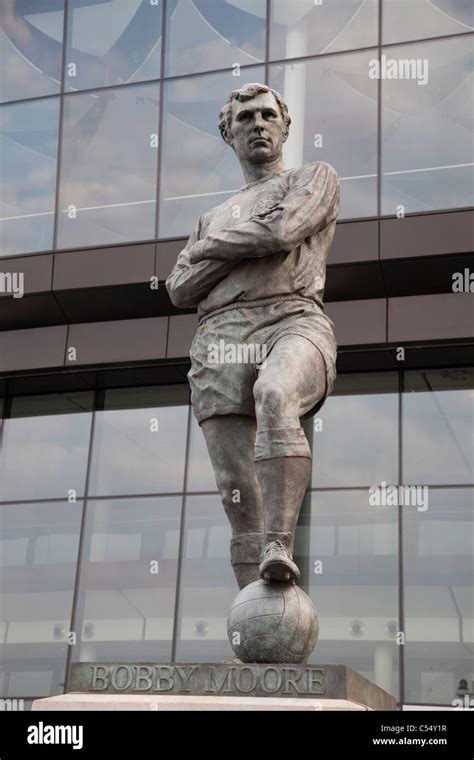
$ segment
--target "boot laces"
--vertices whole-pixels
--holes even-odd
[[[272,554],[276,551],[282,551],[287,555],[289,554],[288,549],[284,543],[277,539],[267,545],[264,550],[263,558],[265,559],[268,555]]]

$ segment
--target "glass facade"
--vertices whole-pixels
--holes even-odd
[[[68,0],[64,81],[64,90],[81,90],[154,80],[160,77],[161,68],[162,3],[142,2],[138,0],[115,0],[105,3],[80,0]]]
[[[82,246],[131,241],[140,238],[153,238],[155,234],[157,163],[157,126],[159,103],[159,84],[146,84],[122,88],[112,88],[93,93],[68,95],[64,101],[64,116],[60,182],[60,208],[57,233],[59,247]]]
[[[230,528],[220,501],[202,434],[189,405],[189,388],[186,384],[6,398],[0,450],[0,634],[0,681],[3,696],[30,698],[63,693],[71,661],[218,661],[230,657],[225,620],[237,587],[229,561]],[[320,618],[320,638],[310,662],[347,664],[407,703],[452,704],[459,679],[473,680],[474,610],[474,484],[472,444],[474,369],[456,369],[339,375],[334,392],[318,416],[304,423],[313,452],[313,472],[300,515],[295,547],[303,588],[312,596]],[[384,485],[427,488],[425,499],[398,507],[370,497],[371,491]]]
[[[241,3],[230,0],[176,0],[167,3],[166,23],[167,27],[167,40],[165,60],[166,76],[186,75],[197,72],[223,69],[254,64],[263,61],[265,57],[266,23],[266,0],[245,0]]]
[[[468,0],[433,3],[426,0],[340,0],[336,3],[303,0],[125,0],[101,3],[91,0],[9,0],[0,7],[0,156],[4,190],[0,199],[0,256],[187,236],[197,216],[238,190],[244,184],[236,158],[217,134],[217,112],[230,91],[249,81],[264,81],[283,92],[294,120],[284,155],[288,167],[322,159],[334,165],[341,179],[342,203],[340,219],[355,219],[418,212],[471,206],[473,202],[473,154],[469,105],[472,99],[473,4]]]
[[[406,213],[472,205],[474,184],[473,165],[472,116],[471,110],[473,78],[471,66],[474,59],[473,35],[381,49],[388,59],[427,61],[419,71],[426,74],[426,83],[420,86],[418,80],[386,79],[382,81],[382,214],[395,214],[398,206],[403,206]]]
[[[1,249],[4,255],[49,249],[53,247],[58,134],[59,130],[59,100],[55,98],[38,99],[0,106],[0,162],[2,179],[0,193],[1,214],[0,225]]]

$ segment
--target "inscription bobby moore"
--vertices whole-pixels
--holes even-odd
[[[179,665],[87,664],[87,671],[83,662],[73,667],[73,685],[82,691],[97,692],[145,693],[200,694],[214,694],[221,695],[250,694],[259,695],[277,694],[282,696],[297,695],[322,695],[325,691],[325,676],[323,668],[285,665],[274,666],[270,665]]]

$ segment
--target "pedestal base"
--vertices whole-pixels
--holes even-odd
[[[170,664],[154,663],[74,663],[72,668],[69,694],[34,701],[32,709],[82,709],[173,710],[258,709],[338,710],[342,709],[373,710],[396,710],[396,700],[379,687],[344,665],[246,664],[216,663],[201,664],[179,663]]]
[[[240,697],[186,696],[116,695],[101,695],[82,693],[70,693],[65,695],[35,700],[31,710],[38,711],[205,711],[348,711],[366,711],[372,709],[348,700],[325,699],[308,699],[269,697]]]

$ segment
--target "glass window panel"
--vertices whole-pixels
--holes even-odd
[[[382,213],[394,215],[399,205],[403,205],[406,212],[419,212],[429,210],[470,206],[474,201],[474,163],[472,125],[473,36],[384,49],[387,63],[392,60],[419,60],[419,79],[383,79],[382,84],[383,109],[382,148]]]
[[[270,60],[300,57],[313,54],[367,47],[378,44],[378,0],[339,0],[335,3],[323,1],[319,4],[313,0],[271,0]]]
[[[65,100],[64,129],[63,133],[58,247],[84,246],[155,238],[155,206],[157,167],[157,139],[159,100],[159,84],[150,84],[108,90],[97,93],[68,95]]]
[[[474,682],[474,497],[472,489],[433,489],[429,490],[429,507],[425,512],[407,507],[404,512],[404,564],[406,635],[405,654],[406,689],[405,702],[410,703],[441,704],[453,706],[461,680],[466,680],[472,697]]]
[[[171,656],[178,560],[178,535],[181,517],[182,497],[161,497],[159,498],[105,500],[88,502],[83,555],[78,598],[78,626],[81,631],[80,646],[74,648],[73,659],[83,661],[170,662]]]
[[[78,393],[32,397],[18,397],[13,399],[10,417],[5,420],[0,445],[0,501],[67,497],[72,489],[80,496],[84,493],[92,414],[92,392]]]
[[[472,0],[383,0],[383,43],[390,43],[467,32],[474,30],[474,13]]]
[[[62,50],[64,17],[64,0],[4,0],[0,5],[0,101],[15,100],[52,94],[59,92],[61,81]]]
[[[183,236],[191,232],[199,216],[237,192],[245,183],[240,166],[231,148],[224,143],[218,129],[218,115],[230,92],[249,82],[264,81],[264,67],[241,70],[241,77],[233,77],[231,73],[223,73],[168,82],[165,86],[164,123],[159,234],[161,238]]]
[[[53,245],[54,217],[58,140],[59,98],[0,106],[0,172],[2,179],[0,191],[0,255],[5,255],[51,249]]]
[[[310,485],[314,488],[329,487],[377,485],[383,481],[390,483],[398,483],[398,376],[393,373],[369,373],[371,374],[341,375],[337,378],[334,390],[316,417],[306,423],[305,427],[313,452],[312,480]]]
[[[217,488],[214,474],[203,433],[193,414],[191,426],[187,480],[187,491],[216,491]]]
[[[180,662],[212,662],[228,659],[234,655],[227,638],[227,616],[234,598],[239,591],[230,562],[230,546],[231,530],[219,497],[213,496],[186,496],[185,527],[185,541],[184,546],[176,660]]]
[[[63,693],[64,675],[68,646],[67,637],[70,625],[82,510],[82,502],[0,505],[0,681],[3,685],[2,697],[40,697]]]
[[[170,76],[231,67],[238,63],[240,66],[263,61],[265,53],[265,30],[266,0],[174,0],[167,5],[166,75]]]
[[[93,495],[138,494],[180,492],[183,488],[188,417],[187,390],[185,386],[178,386],[175,392],[175,400],[170,399],[165,389],[159,387],[106,391],[105,411],[97,411],[95,421],[89,491]]]
[[[108,2],[84,2],[84,0],[70,0],[68,10],[68,31],[65,76],[65,84],[68,89],[78,90],[154,79],[160,76],[162,10],[163,3],[153,4],[148,0],[108,0]]]
[[[474,417],[474,369],[462,369],[429,370],[421,372],[406,372],[405,377],[405,393],[403,399],[403,476],[405,484],[474,484],[474,439],[473,435]]]
[[[313,664],[341,663],[349,666],[396,697],[398,693],[399,647],[395,641],[398,628],[398,595],[397,510],[390,507],[370,506],[367,491],[326,491],[307,494],[303,502],[295,542],[295,558],[301,571],[301,585],[311,597],[316,608],[320,627],[319,640],[309,662]]]
[[[283,157],[287,166],[296,167],[316,161],[326,161],[334,166],[341,180],[341,210],[339,219],[375,215],[377,208],[376,176],[377,168],[377,82],[368,78],[369,61],[375,54],[363,52],[326,57],[306,62],[270,66],[270,85],[282,94],[287,103],[292,120],[289,137],[284,147]]]

